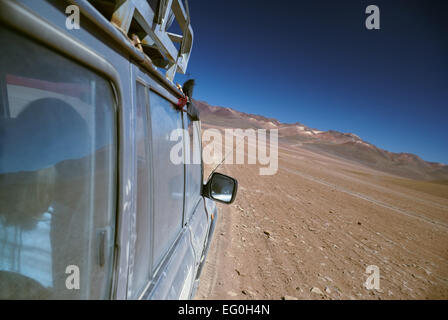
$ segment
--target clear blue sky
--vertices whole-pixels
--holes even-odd
[[[230,107],[242,111],[276,118],[283,122],[299,122],[321,130],[335,130],[355,133],[365,140],[390,151],[415,153],[426,160],[448,164],[448,18],[448,1],[413,1],[409,0],[363,1],[314,1],[200,0],[189,0],[191,19],[195,35],[193,51],[187,75],[196,79],[195,97],[214,105]],[[373,3],[380,8],[380,30],[366,30],[365,25],[365,8]],[[176,81],[183,81],[186,77],[177,75]]]

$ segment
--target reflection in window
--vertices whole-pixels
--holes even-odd
[[[148,124],[147,89],[139,83],[137,83],[137,105],[136,126],[137,167],[137,200],[135,228],[136,232],[135,249],[134,260],[128,288],[129,292],[128,294],[130,298],[138,298],[142,291],[149,281],[150,277],[150,266],[151,262],[150,255],[150,251],[151,245],[150,240],[152,235],[150,231],[150,195],[149,172],[149,155]]]
[[[15,227],[14,225],[0,227],[0,243],[2,244],[0,248],[0,270],[14,271],[35,280],[45,287],[53,287],[52,270],[51,247],[50,239],[51,215],[52,208],[50,206],[49,212],[43,213],[41,220],[37,222],[34,228],[30,230]]]
[[[153,259],[154,267],[159,263],[174,242],[182,227],[184,192],[184,164],[174,164],[170,159],[170,153],[173,147],[178,142],[170,140],[170,136],[174,129],[182,129],[182,124],[181,113],[167,100],[151,90],[150,95],[150,109],[152,142],[153,166],[154,200],[154,240]]]
[[[187,116],[186,120],[189,137],[186,141],[186,152],[189,156],[189,162],[186,163],[186,181],[185,198],[186,206],[185,211],[186,219],[188,220],[192,214],[200,198],[200,194],[202,185],[201,147],[200,134],[200,121],[193,121]]]
[[[114,100],[110,84],[102,78],[81,66],[27,39],[18,36],[4,29],[0,29],[0,41],[7,44],[0,52],[0,299],[28,298],[35,299],[49,298],[68,299],[107,298],[110,291],[114,225],[116,165],[116,138]],[[68,290],[65,283],[68,276],[65,272],[68,265],[77,265],[80,271],[80,290]],[[99,256],[101,246],[105,248],[104,258]]]

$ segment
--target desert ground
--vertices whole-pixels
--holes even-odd
[[[223,164],[217,171],[230,175],[238,179],[239,184],[237,199],[230,205],[219,205],[219,219],[195,299],[448,299],[448,185],[443,182],[431,182],[412,180],[377,171],[347,160],[324,154],[310,151],[299,145],[289,144],[280,140],[278,151],[279,155],[278,171],[275,175],[267,176],[258,175],[260,165],[246,164]],[[368,276],[365,268],[370,265],[378,266],[380,273],[380,290],[367,289],[364,284]]]

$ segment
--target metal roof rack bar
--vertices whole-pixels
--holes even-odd
[[[152,8],[147,0],[109,0],[108,3],[114,6],[110,22],[129,38],[135,45],[140,50],[147,54],[152,61],[154,65],[165,70],[165,77],[172,83],[177,72],[185,74],[186,72],[192,48],[193,40],[193,31],[191,26],[187,0],[185,0],[185,8],[181,0],[166,0],[150,1],[156,4],[156,8]],[[136,23],[144,31],[145,35],[141,41],[134,35],[129,34],[131,26]],[[175,18],[181,30],[182,34],[177,34],[167,31]],[[98,2],[98,0],[90,0],[89,2],[93,3]],[[178,50],[174,43],[179,43]]]

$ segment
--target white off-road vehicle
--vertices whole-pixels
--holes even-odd
[[[0,0],[0,299],[184,299],[193,297],[218,215],[214,200],[230,204],[235,198],[238,183],[232,178],[215,172],[204,185],[202,162],[184,162],[177,164],[169,159],[174,145],[171,132],[182,129],[183,157],[201,153],[201,129],[198,113],[191,98],[192,87],[177,88],[172,82],[177,71],[185,74],[192,47],[193,35],[187,6],[180,0]],[[177,21],[182,34],[168,32],[173,18]]]

